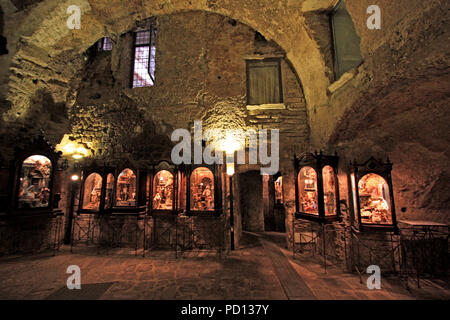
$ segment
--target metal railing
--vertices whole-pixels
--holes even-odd
[[[51,250],[55,256],[62,244],[63,217],[61,212],[54,212],[53,214],[47,215],[20,215],[3,217],[0,221],[0,233],[1,253],[6,254],[27,253],[37,253]]]

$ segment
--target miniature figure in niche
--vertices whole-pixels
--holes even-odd
[[[173,174],[166,170],[161,170],[155,175],[154,182],[153,209],[160,210],[173,210]]]
[[[117,200],[116,202],[117,206],[136,206],[136,176],[131,169],[125,169],[118,175],[116,196]]]
[[[50,182],[52,166],[51,162],[47,157],[39,155],[33,155],[24,160],[22,164],[19,186],[18,207],[21,208],[37,208],[48,207],[50,194]]]
[[[378,175],[373,173],[370,173],[366,175],[359,181],[358,186],[360,202],[361,222],[371,224],[392,224],[392,216],[389,195],[389,188],[385,179]]]
[[[277,204],[279,205],[283,203],[282,181],[282,177],[281,176],[274,182],[275,196],[275,204]]]
[[[192,172],[191,179],[191,210],[198,211],[214,211],[214,178],[212,173],[209,169],[205,168],[197,168]]]
[[[325,211],[325,215],[336,215],[336,188],[335,175],[332,166],[325,166],[322,171],[323,180],[324,202]]]
[[[102,177],[96,173],[92,173],[86,179],[84,184],[83,209],[89,210],[93,210],[98,211],[100,207],[101,190],[102,184]]]
[[[298,180],[299,178],[300,204],[301,212],[318,215],[318,206],[317,181],[317,175],[315,171],[312,167],[303,167],[299,173]]]

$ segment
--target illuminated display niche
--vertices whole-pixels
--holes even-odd
[[[222,211],[221,200],[220,182],[217,173],[217,166],[211,165],[207,165],[203,166],[189,166],[186,168],[187,172],[186,187],[186,213],[189,215],[197,215],[216,216],[220,215]]]
[[[136,184],[136,175],[134,171],[126,167],[118,176],[116,190],[116,206],[136,206],[137,187]]]
[[[163,161],[155,167],[152,179],[151,206],[153,214],[163,214],[168,213],[179,214],[184,212],[188,215],[214,215],[219,212],[220,205],[217,196],[218,181],[215,176],[216,166],[185,166],[178,168]]]
[[[53,189],[54,181],[56,177],[55,172],[58,171],[58,162],[62,152],[56,152],[52,146],[47,142],[42,134],[22,148],[18,149],[15,154],[13,179],[14,183],[9,200],[9,205],[4,204],[6,209],[22,213],[27,214],[32,212],[42,214],[52,213],[54,209],[57,209],[60,197],[59,193],[55,194]]]
[[[351,165],[351,172],[350,177],[352,193],[354,217],[355,225],[361,230],[374,229],[390,231],[397,231],[397,226],[393,193],[392,179],[391,177],[392,163],[388,160],[384,163],[372,157],[364,163],[358,164],[355,160]]]
[[[339,199],[339,191],[337,174],[338,162],[338,156],[323,155],[322,153],[309,153],[299,157],[295,157],[294,162],[296,173],[296,218],[301,219],[312,220],[320,222],[329,222],[339,220],[340,216]]]
[[[151,186],[149,201],[149,204],[153,213],[176,213],[180,205],[179,200],[181,196],[180,191],[179,182],[183,181],[181,174],[174,165],[166,161],[162,161],[153,168],[153,173],[149,179]]]
[[[114,206],[114,190],[118,190],[115,184],[115,169],[110,167],[103,167],[92,165],[94,166],[84,167],[82,175],[82,180],[80,192],[80,207],[79,211],[87,213],[92,212],[98,212],[110,209]]]
[[[184,166],[180,168],[165,161],[161,161],[151,169],[136,170],[131,168],[118,169],[111,167],[106,167],[91,165],[83,169],[80,193],[79,213],[98,213],[107,212],[116,213],[120,212],[135,213],[147,212],[151,214],[178,214],[185,213],[189,215],[221,215],[221,203],[217,193],[220,187],[216,174],[216,166]]]
[[[40,155],[32,155],[25,159],[22,163],[19,181],[18,208],[44,208],[49,206],[50,190],[50,185],[52,166],[51,160],[44,156]]]

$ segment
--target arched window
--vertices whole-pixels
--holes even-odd
[[[306,166],[301,169],[298,176],[299,196],[300,211],[306,213],[311,214],[318,215],[318,202],[317,179],[317,173],[312,167]]]
[[[102,177],[97,173],[91,173],[86,179],[84,183],[83,204],[81,209],[89,210],[98,211],[100,207],[101,192],[102,184]]]
[[[336,178],[334,170],[331,166],[327,165],[327,166],[323,167],[322,171],[323,183],[324,199],[324,203],[325,215],[337,215],[336,200]]]
[[[160,210],[173,210],[173,191],[174,177],[172,173],[166,170],[161,170],[156,174],[154,178],[153,191],[153,209]]]
[[[40,155],[34,155],[27,158],[22,162],[21,171],[19,179],[18,208],[41,208],[49,206],[50,190],[50,184],[52,169],[52,163],[47,157]]]
[[[106,190],[105,201],[105,208],[108,209],[112,207],[113,192],[114,180],[114,175],[110,173],[107,176]]]
[[[116,194],[116,206],[136,206],[136,175],[132,170],[127,168],[122,171],[118,176]]]
[[[214,177],[212,172],[208,168],[200,167],[192,172],[190,179],[190,209],[194,211],[214,211]]]
[[[373,173],[370,173],[363,176],[358,183],[358,189],[360,205],[361,222],[368,224],[392,224],[392,217],[391,204],[388,184],[384,178],[377,174]]]

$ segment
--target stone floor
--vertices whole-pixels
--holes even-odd
[[[331,267],[326,274],[317,261],[309,258],[292,259],[292,254],[284,247],[283,234],[269,233],[258,234],[246,233],[241,249],[224,256],[215,252],[199,251],[187,252],[177,257],[171,251],[151,251],[144,257],[134,255],[134,251],[121,249],[106,255],[98,255],[95,249],[76,248],[72,254],[66,246],[56,255],[14,256],[0,258],[0,299],[166,299],[232,299],[236,300],[257,299],[295,299],[299,300],[310,299],[450,299],[450,285],[444,281],[421,281],[421,289],[412,280],[407,291],[405,284],[395,279],[382,278],[381,290],[369,290],[357,275],[344,273]],[[69,275],[65,273],[68,265],[78,265],[81,270],[81,290],[64,290]]]

